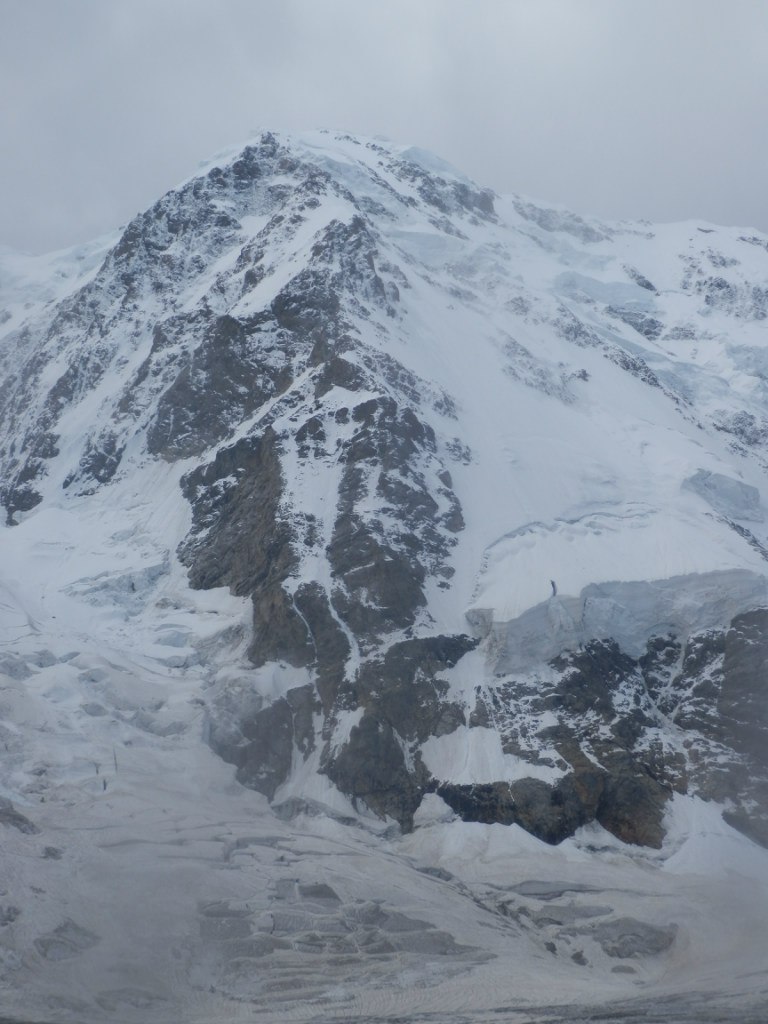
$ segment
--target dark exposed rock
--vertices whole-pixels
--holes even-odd
[[[613,710],[612,694],[625,676],[632,673],[635,668],[633,661],[621,651],[614,641],[592,641],[582,651],[555,659],[554,666],[563,671],[557,690],[556,702],[569,714],[579,715],[594,711],[608,716]]]
[[[425,790],[428,775],[419,759],[409,769],[404,753],[405,745],[452,731],[464,722],[463,708],[444,699],[448,687],[436,677],[476,645],[469,637],[439,637],[397,642],[382,657],[369,660],[361,667],[354,684],[355,699],[365,710],[360,723],[352,729],[348,740],[338,749],[329,742],[323,756],[323,770],[341,790],[363,801],[377,813],[394,817],[405,831],[413,827],[413,815]],[[376,740],[373,747],[365,747],[373,736]],[[363,781],[354,782],[356,775]]]
[[[330,709],[339,696],[345,680],[345,664],[351,652],[348,638],[334,615],[325,590],[318,583],[303,583],[297,590],[294,599],[295,606],[299,611],[308,633],[313,653],[313,662],[316,672],[316,684],[325,712]]]
[[[285,661],[296,667],[308,666],[316,661],[316,651],[311,634],[308,630],[306,621],[296,607],[295,598],[288,594],[280,582],[274,581],[259,587],[252,595],[253,609],[253,633],[248,656],[257,667],[271,661]]]
[[[0,928],[4,928],[13,923],[21,914],[21,909],[13,905],[0,905]]]
[[[7,798],[0,797],[0,824],[14,828],[23,833],[28,834],[39,834],[39,829],[28,818],[19,812]]]
[[[366,382],[366,374],[358,365],[335,353],[329,354],[327,358],[323,358],[323,354],[319,350],[320,346],[316,343],[309,361],[313,365],[320,365],[321,368],[315,379],[314,395],[317,400],[321,399],[335,386],[351,391],[363,390]]]
[[[339,510],[327,553],[333,572],[342,584],[333,594],[334,607],[356,635],[367,642],[388,631],[411,626],[425,601],[423,588],[428,569],[444,563],[451,543],[441,530],[434,498],[418,465],[420,458],[434,458],[437,443],[433,431],[416,417],[412,409],[400,407],[391,397],[369,399],[351,409],[352,433],[341,454],[345,467],[339,491]],[[393,518],[387,531],[380,517],[362,516],[356,509],[368,491],[369,477],[375,472],[376,494],[382,503],[381,512]],[[460,528],[460,511],[455,503],[447,517],[453,530]]]
[[[547,681],[535,679],[530,683],[505,682],[479,694],[469,725],[493,727],[501,733],[504,750],[535,763],[548,764],[566,773],[552,784],[536,779],[522,779],[503,787],[512,803],[503,809],[503,820],[512,820],[547,842],[557,843],[590,821],[597,821],[623,841],[642,845],[659,846],[663,836],[662,819],[666,802],[673,788],[686,788],[680,752],[657,741],[658,712],[636,661],[623,653],[614,642],[594,641],[581,650],[558,658],[553,663],[557,675]],[[527,716],[551,715],[557,715],[557,725],[548,724],[531,737],[525,724]],[[662,660],[666,642],[653,645],[653,654]],[[558,755],[556,760],[542,752],[541,745]]]
[[[268,331],[260,333],[258,325],[247,325],[229,316],[219,317],[159,399],[154,419],[147,431],[147,450],[171,460],[200,454],[207,448],[226,437],[234,425],[243,421],[270,398],[284,390],[291,381],[291,365]]]
[[[557,317],[552,321],[554,327],[562,337],[582,348],[586,347],[599,349],[605,358],[649,386],[661,389],[677,406],[685,400],[680,394],[663,386],[657,375],[643,358],[621,346],[605,342],[594,330],[586,325],[568,309],[560,306]],[[634,310],[622,309],[613,310],[613,314],[641,332],[648,331],[655,339],[664,327],[658,321]]]
[[[608,956],[624,959],[632,957],[654,955],[664,952],[671,947],[675,940],[677,929],[676,925],[660,927],[628,917],[610,921],[600,922],[590,926],[589,933],[600,945]]]
[[[589,809],[575,795],[575,789],[585,789],[571,776],[554,787],[540,780],[527,778],[510,783],[502,782],[467,785],[444,783],[436,786],[436,793],[465,821],[475,821],[483,823],[517,824],[533,835],[549,844],[557,844],[574,833],[577,828],[591,820]]]
[[[6,525],[14,525],[16,521],[16,514],[27,512],[39,505],[42,500],[42,495],[28,483],[20,482],[16,479],[10,486],[0,488],[0,499],[6,510]]]
[[[341,308],[338,295],[329,283],[326,276],[314,270],[305,270],[298,275],[276,296],[271,305],[271,311],[278,325],[288,331],[312,339],[314,343],[323,337],[324,328],[338,316]]]
[[[428,570],[442,567],[451,543],[448,538],[464,524],[447,472],[435,457],[436,438],[410,407],[382,394],[334,414],[333,422],[344,426],[343,442],[336,453],[329,451],[327,418],[303,406],[295,412],[300,423],[285,441],[268,425],[263,434],[219,450],[213,461],[183,479],[184,492],[193,505],[193,532],[179,551],[195,586],[227,585],[237,593],[252,595],[255,628],[248,653],[256,665],[277,661],[311,669],[325,716],[353,707],[363,691],[384,737],[358,768],[367,783],[352,783],[353,765],[364,749],[356,733],[341,751],[324,753],[325,770],[349,794],[410,827],[421,789],[411,781],[405,796],[398,790],[400,778],[411,778],[393,730],[404,739],[415,729],[426,739],[429,722],[440,731],[454,728],[463,718],[460,708],[447,705],[425,675],[451,664],[451,642],[441,638],[415,645],[410,657],[397,650],[361,673],[361,681],[345,677],[351,637],[371,649],[392,630],[410,626],[424,602],[423,586]],[[284,701],[252,710],[214,710],[210,736],[213,747],[238,766],[238,778],[272,797],[289,769],[295,746],[306,755],[315,741],[311,714],[305,714],[301,730],[298,714],[290,713]],[[283,520],[281,456],[284,445],[293,445],[300,462],[337,458],[343,465],[335,524],[325,553],[335,579],[330,593],[318,583],[291,584],[300,540],[311,548],[322,541],[314,515]],[[339,309],[332,293],[310,286],[302,292],[295,281],[272,305],[281,328],[310,341],[315,397],[321,400],[331,387],[370,391],[378,386],[370,371],[340,355],[350,341],[331,342],[329,328]],[[435,486],[450,509],[442,521],[418,460],[432,460]],[[374,679],[390,678],[395,671],[409,672],[415,684],[373,694]],[[333,231],[322,245],[368,244],[359,224],[351,232]],[[378,504],[395,526],[357,510],[371,492],[373,478]],[[416,698],[427,693],[430,699],[421,707]],[[454,658],[470,648],[460,642]],[[418,658],[426,659],[426,667],[419,675]],[[407,376],[406,387],[415,388],[416,382]],[[317,256],[331,258],[324,248]],[[361,729],[371,731],[366,718]]]
[[[108,457],[119,452],[143,412],[161,402],[150,432],[149,448],[170,456],[202,451],[211,438],[222,438],[223,421],[253,406],[260,392],[273,386],[270,377],[281,373],[280,359],[270,375],[264,354],[259,369],[238,334],[252,334],[252,325],[214,317],[209,302],[183,315],[175,312],[175,292],[181,281],[187,287],[207,272],[223,252],[241,243],[239,216],[267,207],[300,204],[302,195],[272,193],[270,179],[286,150],[266,133],[257,145],[246,147],[241,158],[171,192],[131,222],[92,280],[58,305],[49,321],[38,329],[23,328],[29,335],[13,385],[0,398],[1,435],[15,438],[23,455],[4,460],[2,499],[9,517],[33,507],[40,489],[32,484],[42,476],[53,449],[37,450],[42,435],[56,436],[56,424],[65,410],[98,387],[110,367],[123,368],[132,354],[152,339],[151,353],[122,393],[115,394],[115,416],[131,415]],[[246,267],[239,267],[230,284],[219,275],[211,296],[213,303],[226,296],[228,287],[240,291]],[[107,468],[83,452],[79,476]],[[32,412],[33,436],[19,437],[17,424],[26,422],[25,410]],[[50,366],[62,367],[53,386],[44,381]],[[93,435],[103,429],[106,410],[95,421]],[[93,453],[103,451],[92,435],[88,442]],[[149,307],[160,309],[154,321]],[[177,362],[183,348],[188,352]],[[178,407],[179,419],[171,414]]]
[[[606,773],[596,769],[566,776],[553,786],[537,779],[525,778],[511,783],[501,782],[469,785],[439,784],[435,790],[463,820],[487,823],[517,824],[533,835],[549,844],[557,844],[573,834],[580,827],[595,819],[605,791]]]
[[[459,785],[446,783],[434,787],[437,793],[462,820],[486,823],[514,824],[517,820],[514,800],[508,783],[497,782],[490,784]]]
[[[517,199],[515,203],[515,209],[520,216],[535,223],[541,228],[549,232],[566,232],[587,243],[603,241],[608,235],[605,231],[601,231],[590,225],[580,217],[568,212],[545,208]]]
[[[755,284],[744,279],[731,269],[738,261],[731,263],[718,258],[719,254],[713,254],[715,259],[708,258],[709,267],[704,267],[699,259],[689,256],[683,259],[686,267],[681,285],[683,290],[692,292],[703,297],[704,305],[744,320],[764,320],[768,315],[768,290],[763,283]],[[712,265],[723,271],[732,270],[728,277],[723,274],[712,275],[711,270]]]
[[[768,421],[764,418],[758,419],[754,414],[744,410],[733,412],[722,410],[717,414],[713,424],[715,429],[731,435],[735,438],[737,442],[751,448],[763,445],[768,441]]]
[[[760,609],[736,617],[725,635],[723,669],[723,683],[718,702],[718,725],[722,740],[738,752],[749,758],[761,771],[768,771],[768,744],[765,739],[768,734],[768,609]]]
[[[674,718],[676,725],[687,730],[697,730],[716,738],[720,727],[717,718],[718,695],[722,684],[722,663],[725,639],[722,632],[713,630],[697,634],[690,638],[685,646],[678,672],[670,682],[664,695],[664,706]]]
[[[758,809],[740,806],[735,809],[727,808],[723,811],[723,819],[735,829],[762,846],[768,849],[768,815],[764,810],[768,805],[768,783],[765,779],[750,786],[750,795],[756,796],[758,801]]]
[[[476,641],[466,636],[439,636],[400,642],[389,648],[383,658],[372,659],[361,667],[357,681],[357,692],[364,707],[374,706],[380,716],[394,727],[403,739],[423,742],[430,736],[439,736],[451,732],[464,723],[464,710],[460,705],[444,700],[448,687],[437,678],[438,674],[453,666],[463,655],[476,646]]]
[[[722,681],[718,696],[716,729],[707,731],[733,752],[742,762],[729,765],[728,780],[730,784],[726,797],[732,804],[725,817],[733,826],[764,845],[768,845],[768,704],[766,700],[766,683],[768,664],[768,610],[762,609],[736,616],[725,636]]]
[[[654,636],[648,640],[646,652],[637,662],[643,676],[649,695],[661,712],[667,716],[675,708],[675,701],[670,699],[668,690],[671,682],[679,667],[682,654],[682,645],[672,636]]]
[[[617,346],[606,346],[604,353],[609,360],[650,386],[661,388],[661,384],[657,376],[643,359],[636,355],[631,354]],[[676,402],[680,400],[675,398]]]
[[[621,320],[649,340],[655,340],[660,336],[664,328],[663,323],[641,310],[630,307],[617,307],[609,306],[606,310],[608,314]]]
[[[113,478],[119,466],[125,448],[114,433],[106,431],[97,439],[89,443],[80,463],[78,476],[83,476],[99,483],[107,483]],[[68,486],[70,479],[64,481],[64,488]]]
[[[594,817],[603,827],[625,843],[660,848],[665,834],[662,822],[666,802],[671,794],[669,790],[643,770],[632,757],[620,758],[619,764],[609,762],[601,796]]]
[[[225,760],[237,766],[237,777],[239,781],[272,799],[279,786],[288,778],[292,764],[294,745],[306,756],[314,745],[314,729],[312,717],[317,709],[317,703],[313,687],[296,687],[273,703],[250,714],[238,715],[235,726],[230,719],[229,728],[221,717],[213,717],[209,740],[213,749]]]
[[[417,767],[409,772],[401,746],[391,725],[374,712],[366,712],[358,725],[352,727],[348,742],[325,763],[324,772],[339,789],[350,796],[354,802],[361,800],[375,813],[383,817],[389,816],[397,820],[405,831],[412,829],[414,813],[420,803],[427,779],[425,769]]]
[[[193,508],[193,529],[189,539],[180,547],[179,555],[183,563],[189,566],[190,584],[200,589],[227,585],[236,595],[252,594],[259,586],[283,580],[294,563],[291,531],[278,514],[282,491],[282,480],[277,435],[268,427],[263,435],[244,439],[231,447],[220,450],[213,461],[187,475],[182,482],[182,489]]]
[[[447,217],[459,211],[471,214],[483,220],[495,220],[494,195],[489,189],[478,189],[463,182],[449,181],[427,171],[414,161],[389,161],[389,166],[400,179],[414,184],[420,198],[425,202]]]
[[[279,785],[286,779],[291,768],[293,743],[293,713],[287,699],[281,699],[260,712],[252,719],[241,723],[242,736],[246,742],[236,751],[226,750],[219,746],[213,748],[228,760],[236,760],[238,780],[264,794],[271,799]]]
[[[630,278],[640,287],[657,295],[657,290],[653,284],[639,271],[634,267],[625,264],[624,269]]]
[[[335,569],[345,586],[335,590],[333,596],[334,606],[346,623],[361,640],[370,642],[380,634],[410,626],[414,623],[417,611],[426,603],[423,588],[426,573],[420,563],[411,561],[405,553],[394,550],[381,542],[357,516],[339,519],[328,554]]]

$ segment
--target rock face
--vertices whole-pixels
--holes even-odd
[[[515,822],[545,841],[557,843],[591,820],[624,841],[659,848],[664,837],[664,806],[673,792],[692,793],[728,804],[727,820],[765,843],[766,836],[763,678],[765,674],[765,611],[737,616],[726,630],[711,630],[690,636],[684,645],[672,637],[650,637],[645,654],[636,659],[624,654],[613,641],[592,641],[579,652],[561,655],[544,671],[523,681],[512,676],[498,681],[479,695],[472,717],[477,726],[493,721],[501,735],[504,750],[532,761],[543,748],[564,773],[554,785],[535,779],[481,786],[441,786],[436,790],[464,820]]]
[[[236,768],[238,781],[289,807],[294,781],[309,772],[347,796],[353,810],[390,818],[409,831],[425,794],[436,794],[463,820],[517,825],[553,845],[593,822],[628,844],[660,847],[669,797],[677,791],[719,801],[733,826],[768,844],[768,724],[765,686],[768,643],[767,537],[761,496],[768,459],[764,401],[765,244],[734,235],[681,260],[671,279],[657,255],[689,241],[634,226],[609,227],[492,193],[395,146],[320,133],[293,141],[269,133],[164,197],[133,221],[83,285],[22,319],[9,314],[0,337],[0,496],[9,526],[45,507],[101,500],[126,480],[172,479],[180,527],[167,530],[167,562],[184,566],[192,589],[224,588],[251,603],[246,675],[210,677],[207,735],[213,749]],[[673,939],[624,929],[598,938],[611,957]],[[30,825],[8,805],[5,824]],[[284,681],[276,688],[263,682],[272,671]]]

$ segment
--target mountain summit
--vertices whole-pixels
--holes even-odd
[[[261,927],[237,886],[183,912],[173,903],[186,984],[239,999],[264,998],[261,957],[298,955],[324,913],[355,947],[316,939],[325,956],[360,953],[365,912],[384,958],[433,952],[476,965],[499,950],[466,957],[452,935],[378,917],[309,872],[296,828],[365,847],[370,865],[415,859],[461,903],[474,879],[458,882],[437,861],[490,835],[550,862],[666,864],[706,829],[760,878],[768,839],[768,528],[764,498],[768,467],[768,237],[706,224],[602,223],[479,187],[433,155],[375,140],[318,132],[291,137],[269,132],[209,165],[136,218],[114,239],[40,259],[0,253],[0,496],[7,524],[0,533],[1,671],[9,689],[0,814],[24,861],[26,846],[64,827],[65,806],[87,828],[106,827],[111,807],[136,817],[137,842],[160,842],[143,787],[159,787],[180,835],[245,816],[245,833],[227,836],[229,865],[241,850],[290,848],[304,865],[299,882],[261,864],[277,896],[308,922],[301,940]],[[611,970],[611,958],[638,958],[651,979],[686,923],[630,918],[623,906],[575,906],[590,885],[523,880],[510,892],[484,890],[482,911],[548,959],[567,951],[568,971]],[[8,989],[33,980],[60,1011],[92,997],[63,992],[58,958],[108,971],[102,925],[55,900],[30,913],[17,896],[19,925],[2,955],[21,957]],[[123,978],[93,998],[110,1013],[176,998],[157,980],[133,986]],[[201,914],[201,946],[188,946],[182,934],[191,913]],[[192,823],[187,778],[200,792],[199,821]],[[68,837],[90,872],[95,849]],[[547,920],[537,899],[572,908]],[[43,871],[24,864],[20,887]],[[411,950],[400,933],[423,936]]]

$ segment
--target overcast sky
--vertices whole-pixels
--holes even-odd
[[[694,217],[768,230],[768,2],[764,0],[0,0],[0,243],[36,252],[78,243],[119,226],[188,174],[206,157],[264,127],[290,129],[329,127],[391,138],[433,150],[482,183],[500,192],[515,191],[599,216],[668,220]]]

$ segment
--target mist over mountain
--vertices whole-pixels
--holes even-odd
[[[291,136],[267,132],[211,162],[112,237],[42,258],[0,251],[0,737],[0,1006],[16,1020],[88,1021],[371,1020],[561,1020],[760,1021],[768,1008],[768,702],[767,698],[768,236],[707,224],[601,223],[481,187],[430,153],[377,140],[320,131]]]

